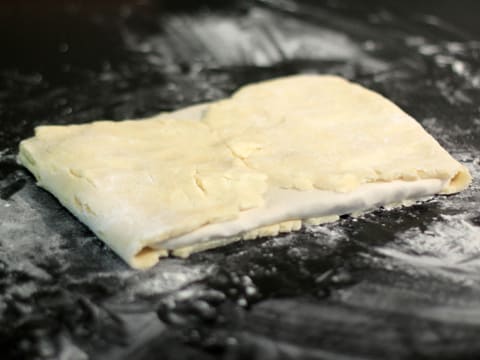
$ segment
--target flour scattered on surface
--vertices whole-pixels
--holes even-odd
[[[414,269],[422,269],[465,282],[480,281],[480,210],[477,205],[480,198],[480,157],[477,151],[471,150],[467,151],[457,150],[452,155],[467,166],[473,178],[473,182],[466,191],[447,197],[439,196],[432,201],[439,205],[444,213],[424,230],[417,228],[411,229],[397,235],[395,241],[382,247],[376,248],[378,252],[403,264],[407,264]],[[435,128],[435,124],[427,122],[427,126]]]
[[[170,17],[164,20],[164,33],[146,37],[126,32],[125,37],[128,45],[132,50],[151,54],[147,58],[154,63],[158,62],[158,56],[176,58],[180,57],[186,60],[199,59],[205,64],[211,65],[212,62],[222,66],[243,65],[269,66],[291,59],[299,58],[304,59],[346,61],[351,59],[373,72],[380,72],[389,69],[386,63],[372,57],[348,36],[341,32],[307,23],[296,18],[285,14],[280,15],[257,8],[253,8],[241,16],[218,16],[210,13],[198,14],[194,17],[182,15]]]
[[[319,245],[323,245],[333,247],[344,241],[348,241],[348,236],[344,232],[344,231],[339,225],[339,221],[330,224],[312,225],[305,225],[305,231],[310,234],[314,236],[315,240]]]
[[[477,272],[480,277],[480,228],[472,224],[462,215],[453,216],[443,215],[442,218],[443,221],[435,223],[423,232],[418,229],[412,229],[399,236],[393,246],[382,247],[377,250],[381,253],[417,266],[426,267],[436,267],[463,272]]]
[[[187,266],[180,260],[167,259],[157,265],[153,271],[142,273],[138,273],[137,277],[132,277],[133,280],[128,290],[128,297],[133,298],[140,296],[152,296],[176,290],[188,284],[201,279],[205,277],[214,270],[214,266],[209,266],[205,264],[193,265]]]

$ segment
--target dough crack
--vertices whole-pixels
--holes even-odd
[[[205,195],[208,195],[208,193],[205,187],[199,174],[198,175],[198,170],[195,170],[195,172],[193,176],[195,184],[200,191]]]
[[[258,171],[258,169],[256,169],[248,163],[247,158],[241,156],[235,152],[231,146],[231,145],[226,142],[224,144],[234,158],[240,160],[244,166],[254,171]]]
[[[86,203],[82,203],[78,197],[79,196],[74,196],[74,202],[77,207],[82,211],[86,212],[94,216],[98,215],[91,209],[91,207]]]
[[[94,182],[88,177],[83,175],[82,173],[77,170],[72,168],[69,168],[69,171],[70,175],[79,179],[83,179],[89,183],[92,186],[96,188],[96,186]]]

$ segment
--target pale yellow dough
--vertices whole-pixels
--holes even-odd
[[[230,149],[250,167],[268,175],[271,184],[284,188],[292,188],[302,190],[315,188],[343,192],[351,191],[364,183],[401,179],[409,181],[420,179],[438,178],[447,181],[441,192],[446,194],[456,192],[464,188],[470,178],[467,170],[447,153],[415,120],[390,101],[374,92],[335,76],[306,76],[289,77],[246,86],[235,93],[232,98],[212,104],[203,119],[213,130],[217,131],[225,138]]]
[[[241,218],[252,209],[261,209],[265,206],[265,196],[280,188],[298,191],[314,190],[359,195],[367,184],[383,184],[387,182],[420,183],[423,178],[428,186],[418,196],[457,192],[465,188],[471,180],[468,170],[449,155],[417,122],[388,100],[373,92],[338,77],[309,75],[284,78],[244,87],[230,98],[219,102],[160,115],[147,119],[118,122],[102,121],[84,125],[37,127],[34,137],[20,143],[19,161],[35,175],[39,185],[51,192],[72,212],[135,269],[151,267],[170,251],[179,257],[242,239],[250,239],[300,229],[303,216],[289,214],[274,223],[248,228],[233,236],[175,244],[175,239],[204,229],[207,224],[225,224]],[[341,213],[326,213],[319,208],[318,214],[310,212],[308,223],[333,222]],[[365,206],[355,205],[352,199],[352,207],[342,212],[365,211]],[[381,196],[368,206],[388,205]],[[437,188],[426,181],[439,179]],[[409,200],[397,197],[395,201]]]
[[[61,203],[92,229],[95,233],[134,267],[147,267],[159,261],[154,250],[148,251],[143,249],[150,244],[188,232],[209,223],[225,221],[236,217],[239,211],[262,205],[267,184],[265,175],[247,168],[240,160],[236,159],[204,123],[196,120],[179,121],[159,118],[151,120],[115,122],[102,121],[84,125],[58,126],[43,126],[36,128],[36,136],[21,143],[19,160],[32,171],[40,185],[56,196]]]

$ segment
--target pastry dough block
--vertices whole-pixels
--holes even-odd
[[[418,199],[438,193],[449,194],[465,189],[472,180],[468,170],[448,154],[416,121],[387,99],[374,92],[335,76],[300,75],[244,86],[230,98],[144,119],[121,121],[98,121],[84,125],[40,126],[35,129],[35,136],[21,142],[18,160],[34,174],[39,185],[47,190],[130,265],[135,268],[152,267],[160,257],[172,254],[185,257],[192,253],[243,239],[250,239],[298,230],[303,222],[316,223],[335,221],[340,215]]]

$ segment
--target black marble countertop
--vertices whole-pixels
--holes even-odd
[[[47,1],[0,2],[0,358],[5,359],[341,359],[480,358],[480,42],[479,3],[474,1],[294,1],[290,0],[224,1]],[[239,243],[193,256],[187,260],[167,259],[148,271],[132,271],[48,193],[36,187],[32,176],[14,162],[19,141],[31,135],[36,125],[81,123],[97,119],[121,119],[144,116],[226,96],[245,83],[301,72],[341,74],[383,94],[411,114],[458,159],[468,167],[475,178],[471,187],[461,194],[440,197],[406,208],[377,211],[357,218],[345,217],[335,224],[306,228],[294,234]]]

